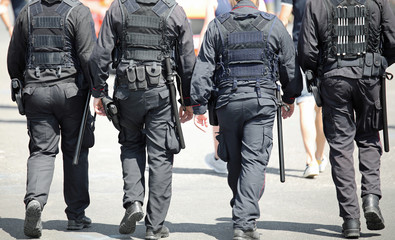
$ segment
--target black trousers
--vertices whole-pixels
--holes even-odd
[[[28,131],[30,139],[29,146],[30,154],[27,165],[27,191],[24,200],[26,204],[33,199],[38,200],[43,207],[47,202],[54,171],[54,160],[59,151],[58,143],[60,139],[63,158],[64,190],[64,197],[67,207],[65,211],[68,219],[79,219],[85,215],[85,210],[88,206],[90,202],[88,187],[88,148],[82,147],[78,166],[72,165],[72,162],[77,141],[83,110],[86,98],[86,94],[77,94],[78,90],[75,84],[71,83],[65,83],[48,87],[37,87],[25,89],[24,97]]]
[[[145,191],[145,173],[146,163],[148,162],[149,171],[148,186],[148,198],[146,212],[145,223],[146,227],[155,231],[160,229],[163,225],[169,208],[172,192],[172,171],[174,155],[170,149],[172,149],[170,136],[174,136],[174,126],[172,119],[169,97],[169,89],[165,86],[151,88],[148,90],[130,91],[121,97],[120,90],[115,94],[117,102],[120,106],[121,122],[122,127],[119,136],[119,142],[121,145],[121,159],[123,172],[124,190],[123,204],[126,209],[128,204],[137,201],[144,203]],[[169,134],[172,130],[173,134]],[[172,142],[178,144],[177,141]]]
[[[219,157],[228,163],[228,184],[234,194],[231,200],[233,227],[238,229],[247,230],[255,229],[256,225],[256,221],[260,216],[259,204],[258,203],[264,191],[265,185],[265,174],[267,165],[269,161],[273,140],[272,130],[275,117],[276,106],[273,100],[266,100],[266,105],[260,105],[258,100],[264,99],[250,98],[251,99],[232,100],[226,105],[217,110],[220,132],[217,138],[219,140],[218,153]]]
[[[324,79],[321,86],[321,90],[323,102],[323,120],[324,132],[330,148],[329,156],[332,167],[332,177],[335,185],[340,211],[340,216],[344,218],[360,218],[360,211],[358,203],[357,191],[357,187],[355,179],[354,160],[353,156],[354,150],[354,140],[358,148],[359,170],[362,176],[361,181],[361,197],[367,194],[373,194],[378,195],[381,199],[380,180],[380,159],[382,152],[378,129],[381,129],[380,92],[381,84],[379,80],[366,78],[360,79],[349,79],[341,77]]]

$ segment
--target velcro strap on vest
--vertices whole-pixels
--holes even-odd
[[[40,16],[36,17],[33,17],[32,24],[32,25],[34,29],[41,28],[62,28],[64,23],[62,22],[64,21],[62,17],[60,16]]]
[[[248,49],[242,49],[228,50],[228,60],[229,62],[246,61],[255,61],[257,60],[262,61],[264,56],[264,52],[263,49],[259,48],[250,48]]]
[[[141,8],[139,4],[134,0],[122,0],[123,3],[126,8],[127,9],[129,14],[133,13],[140,9]]]
[[[126,53],[126,59],[129,60],[133,59],[134,60],[140,61],[155,60],[159,60],[159,56],[161,56],[162,52],[161,50],[143,50],[133,49],[131,50],[127,50]]]
[[[42,6],[40,1],[35,2],[34,4],[34,2],[29,6],[30,10],[30,14],[34,15],[32,16],[36,15],[41,14],[39,13],[43,12]]]
[[[32,37],[32,41],[33,47],[37,48],[38,47],[56,47],[60,48],[63,47],[64,43],[64,40],[62,36],[56,35],[33,35]]]
[[[63,63],[64,52],[33,52],[32,55],[32,63],[35,65],[59,65]]]
[[[126,37],[126,40],[127,44],[138,45],[142,45],[159,46],[162,39],[162,37],[157,35],[144,34],[138,33],[128,33]]]
[[[160,19],[156,17],[139,15],[131,15],[128,21],[127,22],[127,27],[136,27],[145,28],[160,29]]]
[[[250,79],[256,79],[257,77],[261,77],[268,73],[266,73],[265,65],[261,64],[253,64],[248,63],[244,64],[233,64],[229,65],[229,77],[233,78],[234,77],[238,78],[241,77],[247,77]]]
[[[238,32],[229,34],[228,39],[228,43],[229,45],[242,44],[259,42],[263,42],[264,40],[264,33],[260,31],[255,31],[251,32]]]
[[[160,16],[167,11],[170,7],[170,6],[162,1],[158,1],[158,2],[152,9],[152,11],[158,15],[159,16]]]

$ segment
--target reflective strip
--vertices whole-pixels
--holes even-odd
[[[160,29],[160,18],[156,17],[140,15],[132,15],[128,18],[127,23],[127,27],[134,27],[145,28]]]
[[[33,52],[32,55],[32,63],[35,65],[42,65],[46,64],[53,65],[58,65],[62,63],[63,57],[65,54],[62,52]]]
[[[32,41],[33,47],[37,48],[38,47],[51,47],[62,48],[64,45],[64,41],[63,36],[59,35],[36,35],[32,36]]]
[[[63,24],[63,18],[60,16],[40,16],[36,17],[33,17],[32,24],[32,25],[34,29],[41,28],[62,28]]]
[[[138,33],[131,33],[129,31],[126,37],[126,41],[127,45],[139,45],[148,46],[146,45],[153,46],[158,46],[162,45],[160,43],[162,39],[163,38],[159,35],[155,35]]]

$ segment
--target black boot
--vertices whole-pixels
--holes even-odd
[[[343,234],[345,238],[352,239],[358,239],[360,235],[360,223],[359,219],[344,219],[344,222],[342,226],[343,230]]]
[[[385,228],[384,221],[379,206],[379,198],[377,195],[371,194],[367,194],[369,195],[366,195],[362,198],[364,215],[366,219],[367,228],[370,230],[381,230]]]
[[[119,228],[119,232],[122,234],[133,234],[136,228],[136,222],[140,221],[143,218],[144,214],[142,208],[142,206],[140,202],[137,201],[132,204],[126,209],[125,214],[120,224]]]

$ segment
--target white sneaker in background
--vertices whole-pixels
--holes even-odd
[[[206,155],[205,160],[206,164],[216,172],[219,173],[227,173],[227,163],[220,159],[215,159],[214,154],[215,153],[211,153],[211,154]]]
[[[319,167],[318,163],[313,161],[311,164],[307,165],[306,164],[306,168],[303,174],[303,177],[306,178],[313,178],[318,175],[319,175]]]
[[[329,161],[326,157],[327,156],[323,156],[322,160],[317,160],[317,162],[319,166],[319,172],[324,172],[324,169],[325,171],[327,165]]]

